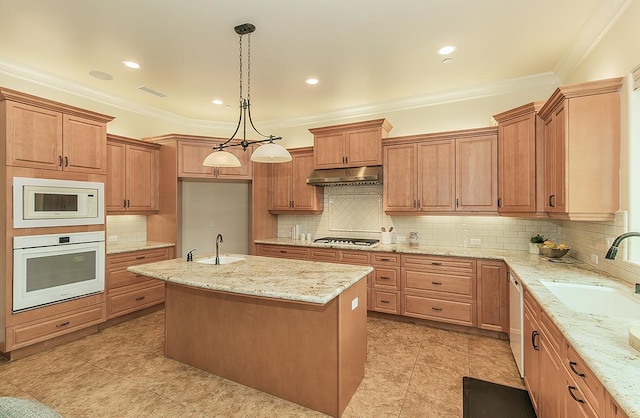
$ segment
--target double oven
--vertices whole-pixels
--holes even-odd
[[[105,231],[76,232],[49,234],[30,234],[40,228],[53,227],[59,228],[88,225],[104,225],[104,183],[33,178],[13,177],[13,229],[28,228],[29,235],[17,235],[13,237],[13,313],[105,291]]]

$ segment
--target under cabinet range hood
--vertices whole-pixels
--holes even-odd
[[[375,185],[382,184],[382,166],[368,166],[364,167],[359,167],[331,169],[314,170],[309,176],[306,181],[308,185],[321,186],[358,185]]]

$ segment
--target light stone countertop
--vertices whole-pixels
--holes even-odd
[[[154,241],[139,241],[141,242],[123,243],[107,243],[106,254],[115,254],[128,252],[160,248],[173,247],[175,246],[175,243],[160,242]]]
[[[220,265],[198,263],[197,259],[208,258],[212,255],[197,257],[191,263],[182,258],[129,267],[128,271],[173,283],[195,287],[238,294],[325,305],[372,271],[372,267],[297,260],[289,260],[245,255],[225,254],[244,258],[242,261]],[[366,300],[360,302],[366,304]]]
[[[541,283],[541,280],[606,286],[618,289],[630,295],[640,301],[640,295],[634,293],[634,286],[627,282],[597,271],[577,260],[566,256],[559,262],[549,262],[546,258],[523,251],[490,250],[477,248],[413,246],[393,244],[370,247],[361,247],[327,244],[315,244],[309,241],[293,240],[289,238],[275,238],[254,241],[258,243],[323,248],[332,248],[369,251],[446,256],[452,256],[502,260],[506,262],[510,270],[520,278],[526,288],[563,334],[566,339],[587,364],[598,379],[629,417],[640,417],[640,353],[631,346],[628,341],[629,328],[640,325],[640,318],[631,319],[582,313],[569,309]]]

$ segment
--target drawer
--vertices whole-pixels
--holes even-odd
[[[338,250],[319,248],[310,248],[310,254],[311,260],[315,261],[332,262],[338,262],[339,259],[338,254]]]
[[[594,375],[581,358],[568,343],[566,346],[566,357],[564,360],[564,364],[567,371],[579,388],[588,404],[597,412],[599,416],[603,416],[605,409],[605,392],[603,387],[599,380]]]
[[[403,255],[401,261],[403,267],[414,270],[423,271],[443,271],[447,273],[460,274],[476,274],[476,260],[458,257],[441,257],[410,255]]]
[[[301,247],[286,246],[274,245],[259,245],[259,255],[262,256],[284,258],[295,259],[308,260],[310,257],[309,252],[309,248]]]
[[[524,294],[523,299],[524,308],[528,310],[532,317],[538,322],[540,319],[540,308],[537,302],[533,298],[528,291],[524,290]]]
[[[106,264],[107,269],[123,266],[127,267],[142,264],[150,263],[165,260],[170,258],[170,248],[162,248],[160,249],[146,250],[107,255]]]
[[[393,269],[383,268],[375,268],[374,272],[373,285],[374,288],[382,287],[383,288],[390,288],[394,290],[399,290],[399,276],[397,267]]]
[[[339,262],[341,263],[359,265],[364,265],[371,266],[371,257],[369,252],[365,251],[359,251],[339,250]]]
[[[409,270],[403,267],[402,278],[402,282],[403,290],[408,291],[422,291],[433,292],[439,294],[465,297],[470,298],[474,296],[474,276],[470,275],[451,275],[435,272],[437,273]]]
[[[395,291],[389,291],[377,289],[373,288],[372,291],[372,305],[370,309],[376,311],[389,313],[396,314],[400,314],[400,301],[399,292]]]
[[[403,293],[402,308],[402,314],[408,316],[462,325],[469,326],[474,326],[475,318],[474,314],[475,310],[475,302],[469,302],[455,301],[424,297],[410,294]]]
[[[545,312],[541,311],[540,314],[540,319],[539,323],[541,331],[550,343],[552,347],[555,351],[559,358],[565,358],[566,355],[564,343],[564,337],[560,331],[550,319]]]
[[[371,262],[372,266],[377,267],[400,267],[400,255],[396,253],[372,253],[372,258]]]
[[[140,284],[150,284],[154,282],[158,282],[158,280],[127,271],[125,268],[119,268],[113,269],[112,267],[107,273],[107,280],[106,285],[107,293],[128,286]]]
[[[121,315],[163,302],[165,295],[165,285],[163,283],[157,285],[117,295],[109,296],[107,299],[107,318],[110,318]]]
[[[7,329],[7,351],[16,349],[66,334],[94,325],[104,322],[106,319],[105,303],[96,305],[51,319],[32,324],[27,324],[11,327]]]

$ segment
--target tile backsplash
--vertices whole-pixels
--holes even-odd
[[[409,232],[419,232],[420,245],[456,247],[472,247],[492,249],[506,249],[527,251],[529,238],[538,233],[552,240],[566,242],[572,249],[569,255],[596,269],[633,283],[640,282],[640,264],[624,261],[626,253],[626,241],[621,245],[618,257],[614,261],[603,259],[608,249],[607,241],[628,230],[626,212],[619,212],[613,222],[585,222],[488,216],[387,216],[382,209],[382,186],[341,186],[326,188],[324,196],[324,212],[320,215],[279,215],[278,220],[278,237],[290,237],[292,228],[296,224],[301,225],[301,232],[310,233],[315,238],[327,236],[369,238],[380,239],[381,235],[378,222],[387,229],[394,227],[392,242],[408,241]]]
[[[115,216],[106,216],[106,238],[108,243],[116,242],[120,244],[127,243],[143,242],[147,239],[146,216],[142,215],[119,215]]]

